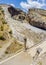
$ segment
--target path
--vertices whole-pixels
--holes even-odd
[[[26,52],[22,52],[18,54],[14,57],[5,62],[1,63],[3,64],[0,63],[0,65],[30,65],[32,60],[32,57]]]

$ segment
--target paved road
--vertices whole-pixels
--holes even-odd
[[[22,52],[16,55],[16,56],[5,62],[1,64],[0,65],[30,65],[31,63],[31,59],[32,59],[30,55],[26,52]]]

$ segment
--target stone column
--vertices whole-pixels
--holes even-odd
[[[26,45],[27,41],[26,37],[25,39],[24,37],[24,48],[25,52],[27,49]]]

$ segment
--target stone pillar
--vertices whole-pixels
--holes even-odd
[[[26,37],[25,39],[24,37],[24,48],[25,52],[27,49],[26,45],[27,41]]]

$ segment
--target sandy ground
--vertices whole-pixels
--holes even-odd
[[[32,57],[35,56],[36,52],[38,48],[41,48],[42,50],[39,56],[45,52],[46,52],[46,39],[44,42],[31,48],[30,48],[28,52]]]
[[[0,50],[0,59],[6,50],[8,46],[9,47],[11,44],[11,43],[13,40],[12,39],[7,41],[10,41],[5,44],[4,45]]]
[[[0,65],[30,65],[32,60],[32,57],[26,52],[22,52],[16,55],[16,56],[5,62],[1,64]]]

